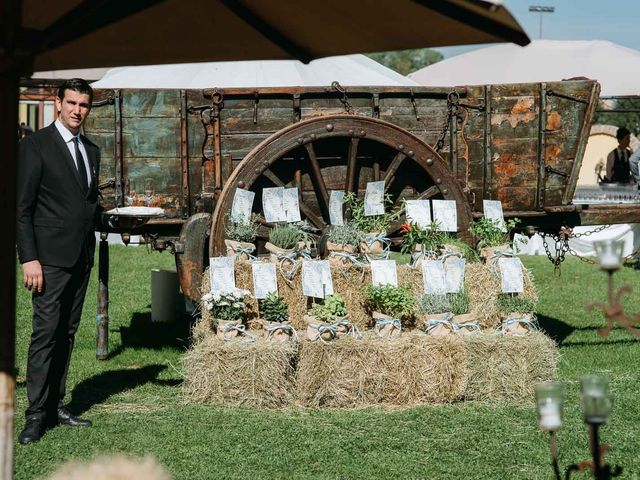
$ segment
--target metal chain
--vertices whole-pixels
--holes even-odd
[[[603,225],[590,231],[574,234],[572,228],[564,227],[561,228],[559,234],[550,234],[543,232],[539,232],[540,236],[542,237],[546,255],[550,261],[554,264],[554,275],[561,276],[561,264],[565,261],[566,252],[577,258],[584,263],[595,264],[596,262],[588,258],[581,256],[569,246],[569,240],[571,237],[575,238],[586,237],[604,230],[611,225]],[[546,239],[548,237],[553,238],[555,245],[555,255],[551,255]]]
[[[339,99],[343,105],[347,114],[353,114],[353,109],[351,105],[348,100],[347,92],[346,88],[342,87],[338,81],[332,81],[331,87],[343,95],[343,97]]]
[[[441,133],[436,143],[433,148],[437,153],[443,148],[446,135],[447,131],[448,131],[451,119],[455,111],[457,111],[459,107],[459,94],[453,89],[447,96],[447,113],[443,122],[441,129]]]

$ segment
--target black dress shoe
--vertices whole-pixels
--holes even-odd
[[[44,435],[46,429],[42,417],[31,417],[26,419],[26,423],[23,429],[18,438],[20,444],[24,445],[36,442]]]
[[[90,426],[92,425],[91,421],[75,416],[65,408],[59,408],[57,412],[58,414],[58,425],[79,426]]]

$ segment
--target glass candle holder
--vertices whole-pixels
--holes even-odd
[[[594,247],[600,262],[601,269],[608,271],[614,271],[622,267],[622,262],[624,246],[624,241],[620,240],[603,240],[594,242]]]
[[[599,424],[607,423],[608,421],[612,406],[612,400],[608,392],[609,383],[607,378],[589,375],[581,377],[581,397],[584,419],[586,423]]]
[[[556,431],[561,427],[562,423],[561,418],[563,397],[562,384],[557,382],[545,382],[535,385],[535,393],[539,426],[542,430],[549,431]]]

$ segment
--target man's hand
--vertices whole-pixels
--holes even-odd
[[[44,282],[41,264],[38,260],[31,260],[33,261],[26,262],[22,265],[24,286],[31,291],[39,293],[43,290]]]

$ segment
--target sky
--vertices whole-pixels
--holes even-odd
[[[529,6],[538,5],[555,7],[555,12],[543,14],[542,38],[549,40],[607,40],[629,48],[640,50],[640,0],[503,0],[503,3],[520,24],[532,40],[539,38],[539,31],[540,13],[528,12]],[[437,48],[446,58],[489,45],[480,45]]]

